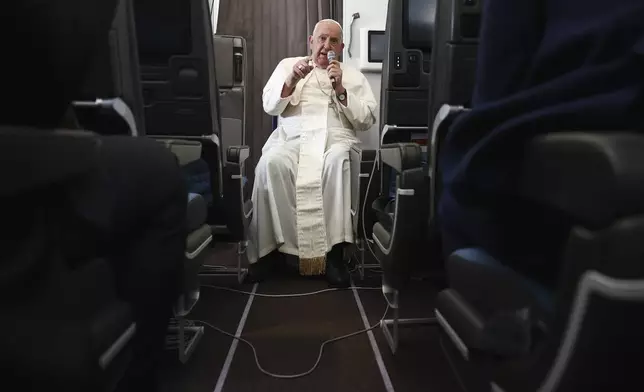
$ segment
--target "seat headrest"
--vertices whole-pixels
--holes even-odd
[[[3,56],[0,67],[3,95],[8,98],[4,101],[0,117],[1,124],[47,127],[56,127],[64,114],[70,102],[80,89],[96,47],[107,38],[118,0],[9,0],[10,6],[3,5],[3,13],[11,19],[11,23],[4,23],[0,28]]]

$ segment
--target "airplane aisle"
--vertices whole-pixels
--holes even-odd
[[[391,354],[379,328],[373,330],[372,341],[366,333],[327,346],[319,366],[311,375],[293,380],[281,380],[264,375],[257,369],[251,349],[241,341],[231,350],[232,339],[208,328],[188,365],[177,365],[174,355],[167,363],[168,370],[163,376],[163,392],[298,392],[302,391],[319,392],[327,391],[344,392],[439,391],[443,392],[460,391],[458,384],[451,372],[440,349],[436,327],[421,327],[401,333],[402,348],[395,358]],[[206,288],[202,288],[202,296],[191,318],[203,320],[234,334],[244,318],[242,336],[255,344],[261,365],[273,373],[297,373],[306,371],[315,363],[321,343],[328,339],[365,328],[358,304],[357,297],[370,326],[377,323],[385,309],[385,303],[380,290],[360,290],[356,298],[352,290],[325,293],[314,296],[294,298],[272,298],[254,297],[249,308],[247,295]],[[286,274],[281,274],[257,285],[257,293],[272,294],[301,293],[324,289],[328,287],[324,280],[307,279]],[[421,301],[432,298],[431,293],[423,289],[427,284],[412,285],[411,292],[418,295],[405,297],[402,316],[415,317],[430,317],[431,303]],[[219,285],[245,291],[252,291],[254,285],[236,285],[231,278],[209,278],[205,284]],[[232,249],[220,248],[211,258],[221,261],[223,257],[233,259]],[[368,279],[355,285],[380,288],[378,279]]]

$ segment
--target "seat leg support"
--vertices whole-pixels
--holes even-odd
[[[402,327],[423,326],[430,325],[436,325],[438,320],[434,317],[424,318],[411,318],[401,319],[399,316],[399,293],[397,290],[393,292],[393,301],[389,301],[386,294],[385,295],[391,311],[393,311],[393,318],[391,319],[383,318],[380,324],[385,339],[390,348],[391,352],[395,355],[399,346],[399,329]]]
[[[241,241],[237,243],[237,266],[235,267],[204,265],[199,275],[208,277],[217,276],[237,276],[238,283],[242,284],[245,279],[249,269],[244,265],[243,260],[245,256],[248,244],[248,241]]]
[[[175,320],[178,322],[178,326],[171,326],[167,329],[169,333],[178,337],[178,356],[181,363],[184,364],[188,361],[200,340],[204,334],[204,326],[191,326],[187,325],[187,320],[183,317],[179,317]]]
[[[366,265],[365,264],[365,247],[364,242],[365,241],[361,240],[356,242],[356,246],[357,250],[356,255],[358,259],[358,270],[360,278],[360,280],[364,280],[365,270]]]
[[[360,279],[364,281],[365,271],[371,269],[379,269],[381,268],[380,264],[365,264],[366,245],[364,240],[356,241],[356,246],[357,250],[354,254],[357,260],[357,269],[359,273]]]

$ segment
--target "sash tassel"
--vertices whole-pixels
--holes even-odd
[[[326,270],[326,256],[321,256],[323,257],[318,257],[305,259],[301,258],[299,260],[299,271],[300,275],[305,276],[316,276],[325,274]]]

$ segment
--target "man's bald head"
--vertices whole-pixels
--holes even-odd
[[[321,20],[315,25],[313,30],[312,35],[315,36],[319,29],[322,25],[330,26],[333,28],[337,28],[341,41],[343,38],[343,29],[340,23],[332,19],[324,19],[322,20]]]
[[[318,22],[315,26],[309,40],[311,51],[312,59],[316,64],[322,68],[328,67],[327,53],[332,50],[339,56],[343,50],[344,46],[343,41],[343,31],[342,27],[337,21],[330,19],[325,19]]]

